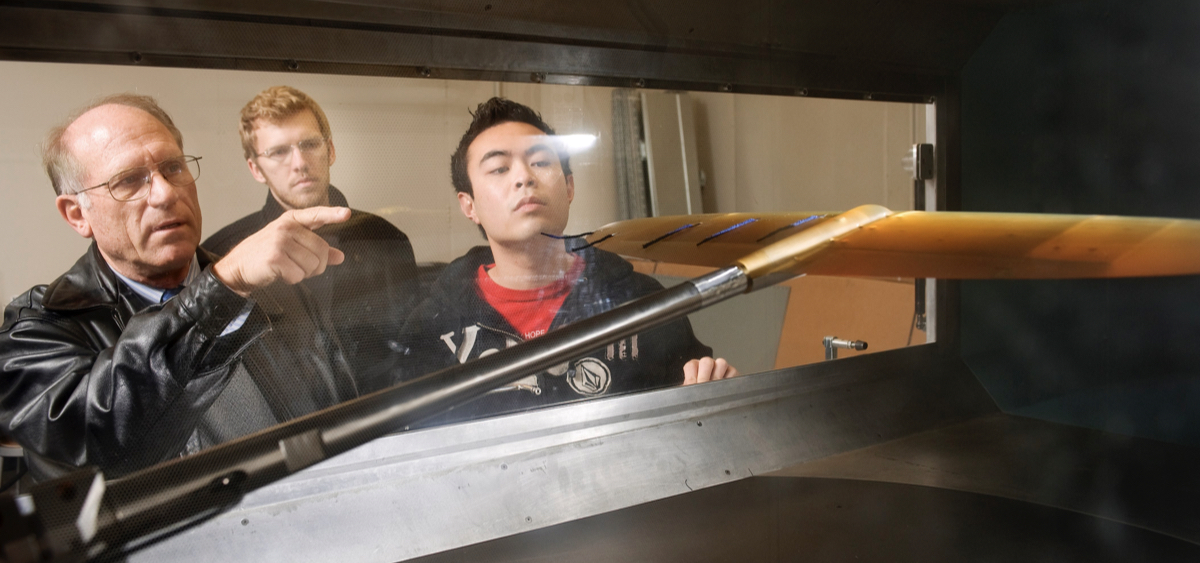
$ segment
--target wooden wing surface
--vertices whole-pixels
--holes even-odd
[[[719,267],[736,263],[749,264],[745,257],[773,246],[785,246],[788,239],[808,238],[806,249],[791,260],[779,260],[772,270],[815,275],[965,279],[1045,279],[1183,275],[1200,273],[1200,220],[1100,216],[914,211],[894,213],[880,206],[863,206],[845,213],[740,213],[644,218],[609,224],[587,237],[590,244],[619,254],[663,262]]]

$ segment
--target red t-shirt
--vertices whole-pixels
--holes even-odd
[[[563,277],[546,286],[528,290],[511,289],[500,286],[487,273],[495,264],[481,265],[477,272],[477,285],[480,295],[514,327],[523,339],[528,340],[546,333],[560,308],[584,269],[584,261],[576,255],[570,270]]]

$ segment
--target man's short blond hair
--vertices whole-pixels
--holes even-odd
[[[251,159],[257,155],[255,131],[256,120],[261,119],[273,124],[278,124],[304,110],[310,110],[316,118],[321,135],[327,139],[331,139],[331,131],[327,117],[317,102],[304,93],[290,86],[274,86],[262,91],[242,108],[239,131],[246,159]]]
[[[161,107],[153,97],[128,93],[122,93],[104,97],[96,100],[74,113],[61,124],[51,129],[42,148],[43,164],[50,179],[56,195],[73,194],[83,191],[82,180],[86,172],[76,156],[70,151],[65,142],[65,134],[70,125],[87,112],[104,105],[119,105],[139,109],[148,113],[165,126],[173,137],[179,148],[183,150],[183,139],[181,133],[165,110]]]

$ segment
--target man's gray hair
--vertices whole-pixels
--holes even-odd
[[[94,101],[71,115],[64,123],[51,129],[42,148],[43,164],[54,188],[56,195],[79,193],[85,187],[81,184],[85,171],[82,165],[66,145],[64,139],[67,129],[81,116],[91,110],[104,105],[121,105],[142,110],[150,114],[166,127],[182,151],[183,141],[181,133],[165,110],[160,107],[155,99],[149,96],[126,93],[122,93],[104,97]],[[90,202],[83,198],[80,203],[90,208]]]

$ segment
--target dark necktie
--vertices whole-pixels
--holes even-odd
[[[160,299],[160,303],[165,303],[175,296],[179,294],[184,288],[182,285],[177,287],[164,290]]]

